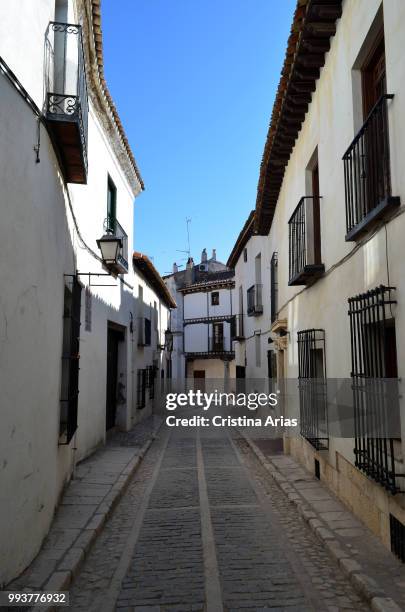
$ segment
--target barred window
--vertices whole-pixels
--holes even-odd
[[[146,394],[146,369],[138,369],[137,372],[137,408],[142,410],[145,406]]]
[[[326,369],[325,360],[325,331],[321,329],[309,329],[298,332],[299,391],[300,405],[300,434],[316,449],[327,449],[329,445],[327,403]]]
[[[64,300],[63,325],[62,365],[60,409],[60,444],[68,444],[71,440],[77,428],[78,403],[79,387],[79,347],[80,343],[81,295],[82,287],[76,276],[73,276],[69,287],[65,285]]]
[[[363,294],[348,299],[351,336],[351,347],[355,434],[355,466],[382,485],[393,494],[399,491],[397,470],[395,458],[400,449],[400,439],[392,434],[400,431],[398,386],[395,380],[398,375],[395,326],[392,307],[397,303],[393,296],[395,288],[382,285]]]

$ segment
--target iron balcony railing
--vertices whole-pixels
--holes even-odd
[[[372,222],[381,217],[389,210],[400,204],[400,198],[391,196],[391,185],[387,101],[393,98],[393,94],[384,94],[378,101],[369,114],[360,130],[343,156],[345,185],[346,219],[346,241],[354,240],[369,227]]]
[[[104,228],[107,233],[121,239],[121,245],[118,253],[115,272],[124,274],[128,272],[128,237],[125,231],[116,218],[112,216],[108,216],[104,223]]]
[[[85,183],[87,179],[87,145],[88,123],[88,96],[82,36],[82,29],[80,25],[57,22],[50,22],[47,29],[45,39],[45,83],[46,93],[44,114],[47,121],[53,124],[53,136],[60,150],[60,154],[68,181]]]
[[[214,337],[209,337],[208,350],[209,353],[221,353],[231,351],[231,347],[230,345],[227,349],[226,346],[226,340],[224,336],[212,336]],[[229,342],[229,346],[231,342],[231,340],[230,339]]]
[[[247,312],[248,316],[254,316],[262,314],[263,310],[262,297],[262,284],[255,284],[250,287],[247,291]]]
[[[306,285],[312,280],[322,275],[325,269],[320,260],[319,208],[320,196],[304,196],[300,200],[288,222],[289,226],[289,285]],[[318,215],[318,224],[315,222]]]

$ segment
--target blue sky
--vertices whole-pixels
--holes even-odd
[[[240,230],[255,202],[260,163],[274,98],[280,75],[296,0],[102,0],[102,22],[106,78],[145,183],[146,189],[135,201],[135,249],[152,256],[155,265],[162,274],[170,271],[174,261],[184,265],[186,254],[177,251],[187,249],[186,217],[191,218],[190,231],[191,252],[196,262],[203,248],[217,248],[217,258],[225,262]]]

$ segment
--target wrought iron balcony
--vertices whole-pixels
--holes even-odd
[[[384,94],[379,100],[371,111],[362,127],[343,156],[345,183],[346,217],[346,242],[355,240],[370,227],[372,223],[400,205],[400,198],[391,195],[390,159],[389,150],[389,131],[387,111],[387,101],[393,98],[393,94]]]
[[[67,182],[87,184],[87,143],[88,99],[82,37],[82,30],[80,25],[55,22],[50,22],[45,36],[45,94],[44,117],[59,158]]]
[[[262,294],[262,284],[255,284],[250,287],[247,291],[247,312],[248,316],[257,316],[263,313]]]
[[[138,339],[137,343],[139,347],[150,346],[151,344],[151,320],[146,317],[138,317]]]
[[[206,350],[196,351],[185,351],[186,358],[191,359],[202,359],[217,358],[226,360],[230,360],[234,359],[235,355],[234,351],[232,349],[232,343],[231,338],[227,339],[223,336],[213,336],[208,338],[208,346]]]
[[[244,340],[245,336],[244,335],[244,315],[242,314],[238,314],[234,316],[231,326],[231,335],[233,340]]]
[[[306,285],[313,281],[324,273],[325,269],[324,265],[320,260],[319,206],[319,196],[306,196],[301,198],[289,221],[289,285]],[[318,227],[315,221],[318,214]]]

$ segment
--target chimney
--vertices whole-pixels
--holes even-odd
[[[173,265],[173,274],[177,273],[178,271],[178,267],[176,262],[174,262]]]
[[[189,257],[187,263],[186,267],[185,282],[187,285],[192,284],[194,280],[193,275],[194,277],[194,262],[192,257]]]
[[[212,249],[212,260],[215,261],[216,261],[216,249]]]
[[[204,248],[201,255],[201,263],[206,263],[207,261],[207,253],[206,248]]]

